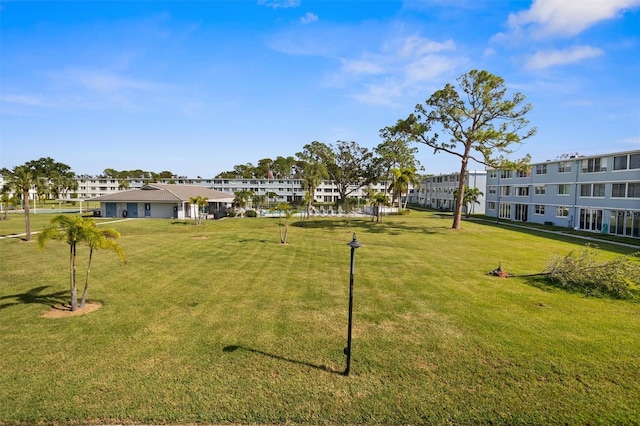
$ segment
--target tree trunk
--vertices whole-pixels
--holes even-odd
[[[85,307],[88,290],[88,285],[91,267],[93,248],[90,248],[87,270],[85,281],[85,285],[84,287],[82,296],[79,307],[84,308]]]
[[[71,253],[71,265],[70,270],[71,278],[70,276],[71,282],[71,311],[74,311],[78,309],[77,291],[76,276],[76,245],[73,243],[70,247]]]
[[[23,192],[24,208],[25,217],[26,237],[25,236],[26,241],[31,241],[30,215],[30,207],[29,192],[28,190]]]
[[[459,176],[458,195],[456,201],[453,224],[451,229],[460,229],[461,225],[462,210],[464,194],[465,183],[466,177],[466,170],[468,162],[468,149],[467,149],[461,163],[460,178]]]

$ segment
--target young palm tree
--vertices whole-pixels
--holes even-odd
[[[55,240],[62,241],[68,244],[70,249],[69,256],[70,291],[71,299],[71,310],[74,311],[78,309],[76,271],[76,256],[77,244],[85,239],[87,223],[81,216],[75,216],[57,215],[50,220],[50,225],[43,230],[38,236],[37,244],[41,250],[48,240]]]
[[[463,194],[462,204],[466,210],[466,215],[467,219],[471,214],[471,210],[475,204],[480,204],[479,197],[484,195],[478,187],[473,188],[469,188],[469,186],[465,185],[464,190],[464,196]],[[453,193],[455,199],[457,200],[458,196],[458,189],[455,189]],[[471,208],[469,208],[469,204],[471,204]]]
[[[89,254],[85,283],[81,300],[79,306],[81,308],[85,307],[87,297],[93,252],[98,249],[107,249],[113,251],[120,259],[124,264],[126,261],[124,251],[114,240],[120,237],[120,233],[114,229],[98,229],[94,221],[89,218],[84,219],[85,224],[84,235],[84,240],[90,248]]]
[[[288,234],[288,230],[289,224],[294,212],[291,210],[291,206],[287,203],[279,203],[277,207],[279,217],[278,220],[279,229],[280,237],[280,244],[286,244]],[[284,213],[284,225],[282,222],[282,216]]]
[[[201,223],[201,215],[203,208],[207,205],[209,200],[208,197],[194,196],[196,197],[190,197],[189,201],[193,208],[194,212],[194,221],[197,226]]]

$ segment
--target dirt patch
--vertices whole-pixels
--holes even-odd
[[[198,240],[204,240],[210,238],[207,236],[195,236],[197,237],[193,237],[193,239]]]
[[[102,304],[94,302],[95,303],[86,303],[85,307],[72,311],[69,305],[57,305],[53,307],[48,311],[43,314],[42,317],[52,319],[69,317],[83,315],[97,310],[101,308]]]

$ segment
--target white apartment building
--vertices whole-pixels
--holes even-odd
[[[488,169],[485,212],[487,216],[516,221],[529,222],[567,227],[582,230],[640,238],[640,150],[589,156],[578,156],[533,164],[528,172]]]
[[[450,173],[424,177],[421,182],[419,189],[414,189],[414,194],[410,201],[426,207],[439,210],[450,211],[455,210],[455,200],[454,193],[458,188],[460,180],[460,173]],[[467,172],[465,181],[465,185],[472,189],[477,188],[484,194],[478,198],[479,204],[469,205],[470,212],[485,212],[485,191],[487,175],[487,171],[483,170],[472,170]]]
[[[229,179],[173,177],[157,179],[157,183],[168,184],[200,185],[216,190],[232,194],[238,191],[251,191],[258,196],[264,196],[275,192],[276,196],[270,201],[296,203],[301,203],[306,191],[303,185],[303,181],[299,179],[266,179],[244,178]],[[125,188],[130,189],[136,189],[153,182],[151,178],[131,178],[127,179],[128,184],[123,185],[120,179],[114,178],[83,176],[77,176],[78,186],[77,194],[78,198],[85,199],[112,194]],[[316,190],[314,196],[315,202],[326,203],[335,203],[339,198],[338,188],[330,180],[323,180]],[[385,181],[368,186],[376,191],[385,192],[388,186]],[[365,188],[356,189],[354,185],[351,189],[355,189],[349,196],[362,199],[365,194]]]

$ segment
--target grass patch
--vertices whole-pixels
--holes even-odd
[[[410,215],[389,217],[382,224],[353,218],[349,229],[341,218],[317,218],[290,227],[287,245],[279,244],[277,219],[229,219],[196,226],[187,221],[137,220],[110,223],[123,234],[120,241],[129,262],[122,266],[113,255],[98,252],[94,258],[89,299],[103,304],[96,312],[70,318],[48,319],[41,315],[68,297],[67,245],[50,243],[44,251],[16,239],[0,240],[0,423],[152,424],[219,423],[390,424],[443,423],[557,424],[634,423],[640,416],[640,372],[636,365],[640,348],[640,303],[591,298],[532,283],[523,278],[501,279],[486,275],[500,263],[513,274],[542,272],[550,257],[579,249],[583,242],[566,235],[552,238],[468,221],[460,232],[449,229],[450,221],[434,218],[433,213],[414,212]],[[350,242],[353,231],[363,245],[356,253],[353,351],[351,377],[343,378],[347,315]],[[85,265],[86,250],[80,251],[79,266]],[[603,250],[602,256],[613,258],[620,253]]]

